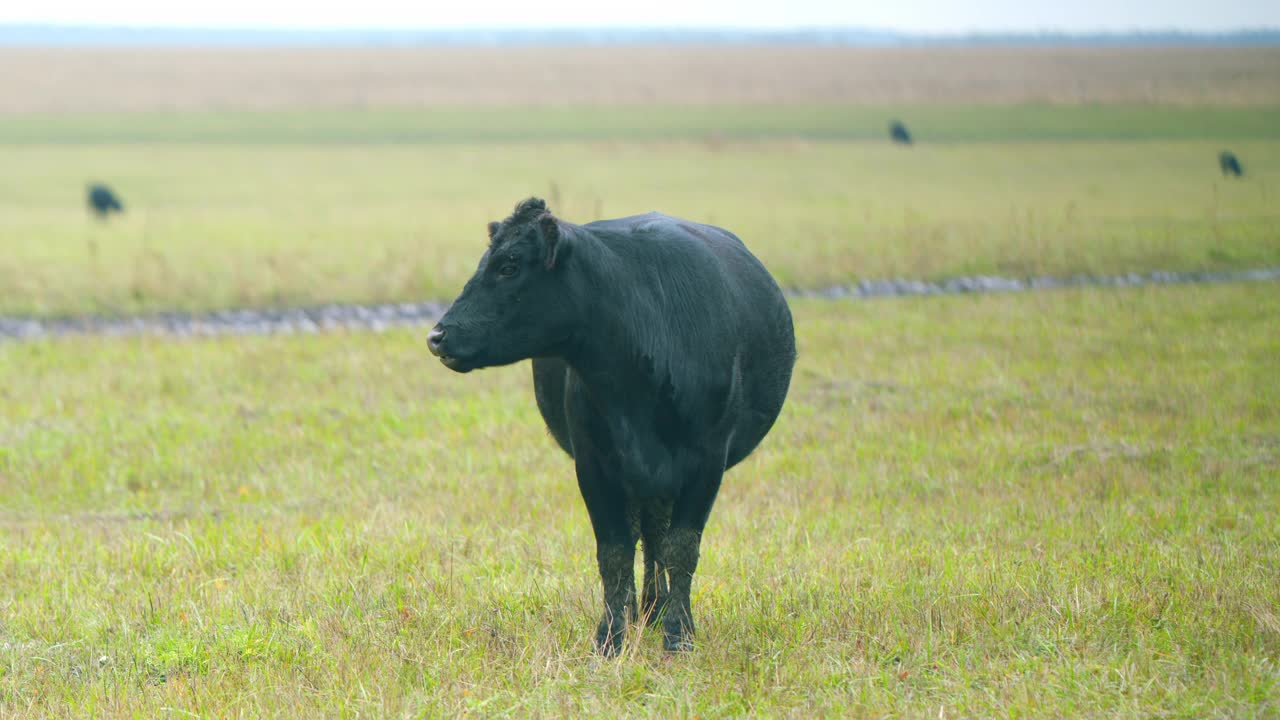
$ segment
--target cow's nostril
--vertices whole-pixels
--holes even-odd
[[[446,334],[444,329],[437,325],[428,333],[427,340],[429,349],[435,352],[438,350]]]

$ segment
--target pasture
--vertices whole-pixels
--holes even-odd
[[[694,600],[702,634],[695,653],[666,658],[657,633],[634,634],[620,662],[593,658],[587,632],[599,612],[591,533],[567,460],[547,437],[533,404],[525,365],[456,377],[426,358],[420,332],[192,341],[77,339],[0,346],[2,393],[0,472],[6,507],[0,518],[0,715],[159,716],[168,707],[203,716],[650,716],[787,715],[1264,717],[1278,712],[1280,513],[1280,341],[1274,286],[1267,285],[796,304],[801,357],[789,407],[761,451],[730,473],[708,529]]]
[[[526,364],[456,376],[427,354],[425,330],[207,339],[71,337],[0,345],[0,717],[865,717],[1274,717],[1280,708],[1280,295],[1274,283],[863,301],[793,300],[800,356],[788,406],[759,451],[728,475],[709,524],[692,600],[700,634],[694,653],[665,655],[658,632],[632,632],[619,661],[595,657],[588,637],[602,605],[589,524],[567,459],[547,435],[535,408]],[[571,222],[659,209],[735,230],[786,286],[810,287],[873,278],[1225,269],[1280,265],[1280,53],[1270,48],[1017,50],[781,48],[718,49],[348,51],[0,50],[0,315],[124,314],[172,309],[450,298],[486,245],[485,225],[535,193]],[[127,214],[97,223],[84,208],[84,186],[101,179],[122,194]],[[98,68],[109,68],[120,92],[70,92]],[[918,143],[907,150],[887,143],[889,119],[903,117]],[[1241,156],[1247,176],[1224,180],[1216,164],[1223,147]]]

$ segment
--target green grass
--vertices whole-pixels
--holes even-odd
[[[568,463],[539,425],[524,365],[456,376],[429,359],[419,332],[187,341],[77,338],[0,346],[0,717],[628,716],[961,717],[1269,717],[1280,713],[1280,382],[1280,311],[1272,284],[843,303],[795,302],[801,353],[789,406],[762,449],[729,475],[710,523],[694,597],[700,647],[688,656],[666,657],[654,632],[634,636],[619,662],[595,659],[589,641],[600,602],[590,532]]]
[[[740,234],[785,285],[814,286],[890,276],[939,278],[974,273],[1017,275],[1240,268],[1280,264],[1280,140],[1234,138],[1230,146],[1241,155],[1249,176],[1237,182],[1220,178],[1215,159],[1225,140],[928,143],[906,150],[884,142],[688,141],[372,144],[289,143],[24,145],[6,146],[0,172],[0,314],[131,313],[162,309],[450,298],[470,275],[486,241],[485,223],[506,216],[516,201],[531,194],[546,195],[559,216],[577,222],[656,210],[729,227]],[[104,178],[121,192],[129,213],[104,224],[91,220],[83,207],[84,183]]]
[[[1280,139],[1280,106],[1235,108],[1149,106],[1051,105],[944,107],[817,106],[803,107],[721,107],[563,107],[436,108],[424,110],[350,110],[234,112],[21,114],[0,116],[0,144],[136,144],[177,143],[278,144],[387,144],[592,141],[637,142],[720,139],[745,140],[800,138],[815,140],[883,140],[891,118],[905,119],[920,142],[963,142],[1196,140],[1236,141]]]

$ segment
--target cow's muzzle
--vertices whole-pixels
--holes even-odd
[[[451,354],[445,345],[448,335],[447,330],[438,323],[427,335],[427,342],[429,351],[440,359],[441,363],[453,370],[460,372],[465,372],[469,369],[463,360]]]

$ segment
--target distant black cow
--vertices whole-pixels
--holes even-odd
[[[900,144],[908,145],[912,144],[912,138],[910,133],[904,123],[899,120],[894,120],[890,125],[890,136],[893,142]]]
[[[1241,177],[1243,174],[1243,169],[1237,157],[1233,152],[1224,150],[1219,154],[1219,161],[1220,169],[1224,176]]]
[[[89,208],[99,219],[106,219],[112,212],[121,213],[124,209],[123,204],[110,188],[102,184],[90,184],[87,191],[87,199]]]
[[[574,459],[578,482],[595,534],[606,608],[596,634],[596,647],[607,656],[619,652],[629,619],[643,617],[651,624],[662,623],[666,650],[691,650],[694,631],[689,591],[698,560],[701,536],[725,471],[747,456],[772,427],[787,394],[796,354],[791,313],[780,289],[763,265],[729,231],[656,213],[576,225],[555,218],[540,198],[520,202],[510,218],[489,224],[490,244],[461,294],[428,337],[429,349],[449,368],[459,372],[531,359],[537,407],[556,442]],[[638,615],[634,576],[635,543],[643,538],[644,574],[642,598]]]

